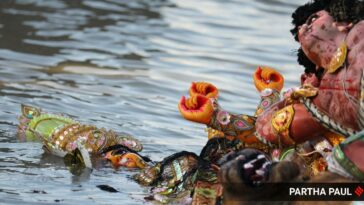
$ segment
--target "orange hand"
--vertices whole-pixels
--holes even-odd
[[[145,168],[146,164],[142,158],[136,154],[132,153],[127,153],[123,155],[121,160],[119,164],[122,166],[124,166],[130,168],[138,168],[142,169]]]
[[[205,124],[209,124],[209,123],[214,112],[213,106],[209,98],[205,96],[201,95],[194,95],[187,99],[183,96],[180,101],[178,107],[181,114],[185,119],[196,122]]]
[[[268,67],[258,67],[253,76],[254,83],[256,87],[256,89],[260,92],[267,88],[274,89],[280,92],[283,87],[284,83],[284,79],[282,75],[280,73],[273,69]]]
[[[218,96],[218,90],[213,84],[205,82],[192,82],[189,92],[191,97],[192,96],[197,95],[197,94],[205,96],[208,98],[217,98]]]
[[[141,168],[141,169],[145,168],[146,164],[142,158],[136,154],[134,153],[115,154],[113,154],[113,151],[108,151],[110,152],[107,152],[104,158],[105,159],[110,160],[112,164],[114,167],[118,167],[122,166],[130,168]]]
[[[108,160],[113,164],[111,165],[116,166],[120,160],[121,156],[122,155],[116,155],[116,156],[112,154],[112,151],[110,151],[106,153],[104,157],[104,159]]]

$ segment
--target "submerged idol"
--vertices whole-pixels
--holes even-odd
[[[18,133],[18,138],[22,141],[39,141],[43,143],[43,148],[48,152],[60,157],[70,156],[79,157],[85,167],[93,168],[90,159],[90,155],[100,155],[113,148],[114,147],[123,147],[128,150],[129,154],[122,157],[122,165],[128,167],[144,167],[144,161],[136,152],[142,151],[142,145],[138,140],[131,136],[124,133],[117,133],[111,130],[107,130],[104,128],[98,128],[92,125],[83,124],[68,117],[62,114],[52,114],[45,112],[38,108],[26,105],[22,105],[22,114],[19,118]],[[76,154],[80,152],[80,156]]]

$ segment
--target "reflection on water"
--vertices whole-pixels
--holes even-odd
[[[136,171],[114,170],[108,165],[101,165],[91,173],[79,177],[71,175],[61,159],[44,154],[39,143],[19,143],[14,135],[21,103],[34,105],[58,113],[66,113],[83,122],[130,133],[140,139],[145,146],[144,152],[156,160],[178,151],[185,150],[199,152],[206,140],[203,126],[185,121],[178,115],[177,104],[180,96],[186,94],[191,81],[208,81],[214,83],[221,91],[221,105],[234,112],[252,114],[258,98],[252,83],[251,75],[257,65],[271,65],[284,73],[288,87],[298,83],[298,73],[303,70],[295,63],[295,44],[289,33],[290,25],[290,15],[296,6],[306,1],[300,0],[293,3],[285,0],[261,0],[257,1],[235,0],[220,1],[216,0],[137,0],[129,1],[107,0],[51,0],[1,0],[0,5],[0,191],[0,203],[25,204],[45,204],[59,202],[63,204],[142,204],[146,190],[130,180],[130,176]],[[101,184],[107,184],[117,189],[118,193],[103,192],[95,186]]]

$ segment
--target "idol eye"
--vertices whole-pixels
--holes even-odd
[[[311,25],[319,16],[316,14],[312,14],[307,20],[307,22],[306,20],[307,25]]]

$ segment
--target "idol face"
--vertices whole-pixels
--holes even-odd
[[[349,31],[350,25],[349,23],[343,22],[337,23],[333,18],[327,11],[322,10],[311,15],[303,25],[299,27],[298,38],[302,48],[307,57],[318,67],[327,69],[333,56],[340,45],[345,39]]]

